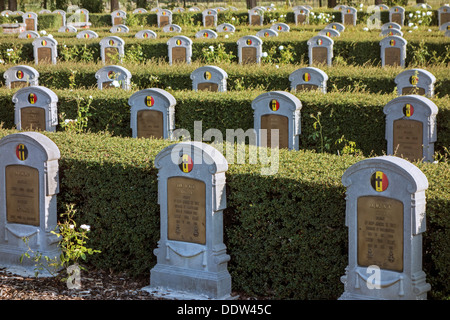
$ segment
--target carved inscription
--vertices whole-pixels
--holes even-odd
[[[358,236],[357,251],[358,265],[366,267],[372,265],[376,265],[382,269],[403,272],[403,203],[398,200],[385,197],[375,196],[363,196],[358,198],[357,203],[357,218]]]
[[[271,130],[278,129],[279,135],[279,148],[289,148],[289,128],[288,117],[279,115],[272,114],[268,114],[261,117],[261,129],[267,129],[267,146],[272,148]]]
[[[402,94],[405,95],[416,94],[421,95],[425,95],[425,89],[420,87],[404,87],[402,90]]]
[[[26,107],[20,109],[21,115],[21,128],[25,130],[44,130],[46,129],[45,120],[45,112],[44,108],[34,107]]]
[[[445,23],[450,22],[450,13],[441,13],[440,16],[441,20],[440,18],[441,25]]]
[[[21,88],[29,86],[29,82],[27,81],[13,81],[10,83],[11,89],[20,88]]]
[[[296,90],[299,91],[308,91],[317,90],[318,88],[318,86],[317,85],[309,84],[299,84],[296,86]]]
[[[400,48],[386,48],[385,51],[385,65],[396,66],[400,66],[401,58],[400,54],[401,52]]]
[[[261,25],[261,16],[257,15],[252,15],[251,18],[251,25],[255,26],[256,24],[256,26]]]
[[[37,52],[38,56],[38,63],[51,63],[52,59],[52,57],[51,48],[45,47],[40,47],[42,48],[38,48]]]
[[[214,25],[214,16],[208,15],[210,16],[205,16],[205,27],[213,27]]]
[[[312,50],[313,60],[313,64],[327,64],[327,48],[325,47],[313,47]]]
[[[161,28],[169,24],[169,17],[167,16],[160,16],[160,28]]]
[[[184,47],[173,47],[172,50],[172,62],[175,63],[186,62],[186,48]]]
[[[306,15],[304,14],[298,14],[297,17],[297,22],[298,24],[302,24],[305,23],[306,19]]]
[[[121,17],[114,17],[114,25],[122,24],[123,22],[123,18]]]
[[[119,55],[119,51],[118,48],[114,47],[108,47],[104,49],[105,63],[115,63],[118,59]]]
[[[398,25],[403,25],[402,22],[402,14],[398,13],[392,13],[391,18],[391,22],[394,22],[400,24]]]
[[[201,181],[189,178],[181,177],[170,177],[167,181],[168,233],[168,239],[172,240],[204,244],[206,243],[206,192],[205,183]]]
[[[25,19],[26,29],[26,31],[36,31],[35,28],[35,24],[34,19]]]
[[[197,87],[199,91],[200,90],[207,91],[217,92],[218,90],[218,85],[217,83],[213,83],[205,82],[203,83],[199,83]]]
[[[137,138],[149,138],[151,137],[160,139],[164,138],[163,133],[163,113],[159,111],[155,110],[141,110],[137,112]]]
[[[352,14],[345,14],[344,17],[344,24],[347,25],[353,25],[354,19],[354,15]]]
[[[393,151],[398,155],[412,162],[423,158],[423,125],[421,121],[413,120],[400,119],[393,122]]]
[[[6,201],[7,221],[11,223],[16,223],[39,226],[39,174],[37,169],[21,165],[10,165],[5,168]]]
[[[248,64],[255,63],[257,62],[256,55],[256,48],[254,47],[243,47],[242,50],[242,64]]]

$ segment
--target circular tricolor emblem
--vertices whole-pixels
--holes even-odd
[[[87,33],[85,33],[84,36],[86,39],[89,38],[89,34]]]
[[[269,104],[270,109],[273,111],[278,111],[280,106],[279,102],[275,99],[272,99]]]
[[[147,107],[151,107],[154,105],[154,101],[155,102],[153,97],[151,96],[146,96],[145,99],[145,104]]]
[[[42,40],[41,44],[42,46],[46,46],[47,45],[47,41],[46,40]]]
[[[269,32],[264,32],[264,36],[267,37],[269,37]]]
[[[28,96],[28,102],[31,104],[35,104],[37,101],[37,95],[33,93],[30,93]]]
[[[27,33],[26,37],[29,39],[33,36],[29,33]]]
[[[395,12],[399,12],[399,8],[395,8],[394,10]]]
[[[23,161],[27,159],[28,155],[28,151],[27,147],[23,144],[18,144],[16,148],[16,155],[19,160]]]
[[[148,33],[144,33],[143,37],[146,38],[148,38]]]
[[[182,44],[182,41],[179,39],[176,40],[176,45],[178,45],[178,46]]]
[[[409,80],[410,80],[411,85],[417,85],[419,81],[419,77],[416,75],[412,75]]]
[[[223,29],[224,31],[228,31],[228,27],[226,25]]]
[[[411,104],[407,103],[403,108],[403,112],[406,117],[411,117],[414,113],[414,108]]]
[[[203,34],[204,38],[208,38],[209,34],[206,32]]]
[[[333,24],[332,29],[336,29],[335,30],[338,28],[336,27],[338,26],[334,25]]]
[[[323,40],[322,39],[318,39],[317,41],[317,45],[319,45],[319,46],[323,44]]]
[[[247,45],[252,45],[252,40],[251,39],[247,39],[246,42]]]
[[[282,26],[280,25],[278,25],[277,28],[280,32],[282,30]]]
[[[395,39],[391,39],[389,43],[390,43],[390,46],[395,46],[396,43]]]
[[[23,79],[24,75],[23,71],[22,70],[18,70],[16,73],[16,78],[19,79]]]
[[[182,172],[187,173],[191,172],[193,168],[193,162],[192,158],[188,155],[187,154],[183,154],[181,157],[180,165],[179,166]]]
[[[112,46],[115,44],[114,40],[110,39],[109,41],[109,45]]]
[[[212,76],[211,72],[207,71],[204,73],[204,76],[205,80],[209,80],[213,77]]]
[[[163,11],[162,14],[163,15],[165,16],[166,15],[166,11]]]
[[[110,70],[107,75],[109,79],[114,79],[116,75],[114,71],[112,70]]]
[[[372,187],[378,192],[380,192],[384,191],[388,188],[389,182],[387,177],[386,174],[381,171],[376,171],[373,175],[372,173],[371,179],[370,179]]]
[[[305,82],[309,82],[311,79],[311,74],[309,73],[304,73],[303,75],[303,79]]]

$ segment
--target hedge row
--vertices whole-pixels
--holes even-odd
[[[340,156],[304,151],[280,151],[279,171],[273,176],[261,176],[261,164],[238,164],[230,164],[227,173],[227,208],[224,213],[224,241],[231,259],[228,266],[232,277],[233,290],[273,299],[337,299],[344,290],[340,277],[344,274],[348,259],[347,230],[345,226],[345,190],[340,181],[345,170],[364,157]],[[103,251],[90,258],[89,262],[99,268],[126,271],[132,274],[148,274],[156,262],[153,252],[159,238],[159,208],[157,204],[157,173],[153,161],[159,152],[173,142],[159,140],[112,137],[106,134],[72,134],[60,132],[47,134],[61,150],[60,169],[60,192],[58,196],[58,213],[64,212],[68,204],[75,204],[77,222],[91,225],[90,241],[88,246]],[[417,163],[430,182],[427,192],[427,230],[424,234],[423,268],[432,287],[429,299],[449,298],[450,226],[450,199],[446,187],[450,178],[450,166],[446,162],[437,164]],[[0,138],[17,131],[0,129]]]
[[[341,65],[330,67],[320,67],[328,75],[327,92],[338,90],[347,91],[362,90],[366,92],[386,94],[391,93],[396,89],[395,77],[405,69],[401,68],[383,68],[367,66],[363,68],[354,66]],[[243,67],[237,64],[213,63],[223,69],[228,74],[227,85],[227,91],[238,91],[250,88],[258,88],[264,90],[290,90],[289,75],[296,70],[308,65],[283,64],[279,65],[269,64],[261,68],[257,66],[249,66]],[[121,64],[132,74],[131,82],[133,88],[138,89],[157,87],[164,89],[169,88],[176,90],[192,90],[192,81],[189,75],[196,69],[205,65],[195,61],[191,64],[180,64],[175,67],[163,62],[153,63],[148,63],[143,66],[129,62]],[[39,72],[39,84],[52,89],[96,88],[98,83],[94,73],[103,68],[104,64],[84,63],[72,63],[67,62],[56,65],[30,65]],[[428,66],[424,68],[436,77],[435,94],[440,98],[450,94],[450,75],[446,66]],[[12,65],[0,65],[0,84],[5,84],[3,74]]]
[[[334,152],[341,151],[346,143],[338,143],[343,135],[347,142],[354,141],[358,149],[366,155],[376,154],[381,155],[386,151],[385,130],[385,116],[382,108],[396,96],[392,94],[381,95],[362,92],[335,92],[324,94],[313,92],[303,92],[294,94],[302,101],[300,148]],[[211,128],[219,129],[225,138],[227,129],[240,129],[247,130],[254,127],[251,101],[264,91],[257,90],[233,92],[211,92],[171,91],[177,102],[175,109],[175,118],[176,128],[186,129],[194,136],[194,121],[202,121],[203,132]],[[106,90],[54,90],[58,97],[58,114],[66,113],[66,118],[75,119],[77,115],[77,102],[86,104],[89,96],[93,98],[91,103],[88,129],[94,132],[108,130],[114,134],[126,137],[131,137],[130,120],[130,108],[128,100],[132,93],[119,89],[110,89]],[[447,98],[432,98],[438,107],[437,124],[438,139],[434,149],[439,152],[450,145],[450,106]],[[13,90],[1,89],[0,94],[0,120],[6,128],[14,128],[14,105],[12,101]],[[317,137],[318,131],[314,127],[315,120],[309,116],[319,114],[323,131],[324,145]]]
[[[138,14],[127,13],[126,25],[134,25],[157,26],[157,14],[153,12]],[[202,12],[184,12],[182,13],[173,13],[172,20],[174,24],[184,25],[188,24],[193,25],[202,25]],[[232,17],[235,18],[234,23],[240,25],[248,25],[249,20],[247,11],[227,11],[218,13],[218,24],[230,22]],[[286,23],[295,23],[295,16],[293,11],[276,10],[278,11],[266,12],[264,14],[263,24],[270,24],[272,20],[282,21]],[[61,26],[61,17],[55,14],[40,14],[38,17],[38,26],[39,30],[51,28],[57,28]],[[112,25],[111,13],[89,13],[89,22],[91,22],[93,27],[107,27]],[[330,10],[322,8],[318,10],[314,9],[312,10],[316,15],[320,13],[330,14],[329,22],[342,22],[340,11]],[[357,24],[366,24],[367,20],[374,14],[374,11],[368,13],[366,9],[357,13]],[[380,11],[380,17],[381,23],[389,22],[389,11]],[[21,17],[12,17],[0,17],[0,23],[16,21],[21,21]],[[432,12],[432,16],[431,25],[438,25],[437,10],[427,10]],[[409,8],[405,10],[405,21],[408,22],[408,17],[409,13],[414,13],[420,9],[414,8]],[[68,19],[71,15],[69,12],[66,17]]]

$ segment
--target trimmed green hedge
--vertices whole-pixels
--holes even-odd
[[[341,183],[342,173],[363,157],[318,154],[310,151],[292,151],[280,150],[279,172],[271,176],[260,176],[262,164],[230,164],[226,174],[227,184],[227,208],[224,213],[224,241],[231,259],[228,266],[232,277],[233,290],[273,299],[337,299],[344,290],[340,280],[347,264],[347,229],[345,225],[345,189]],[[78,213],[75,221],[91,225],[89,247],[103,251],[90,257],[89,262],[99,268],[127,271],[133,274],[147,274],[156,262],[153,252],[159,238],[159,208],[157,204],[157,172],[152,161],[159,152],[173,142],[159,140],[112,137],[106,134],[72,134],[60,132],[45,134],[57,144],[61,152],[60,167],[60,192],[58,196],[58,212],[64,212],[67,204],[74,203]],[[432,288],[429,299],[443,299],[449,297],[450,228],[450,201],[447,188],[450,175],[448,161],[435,164],[417,163],[428,179],[427,202],[427,230],[424,234],[423,267]],[[0,138],[17,131],[1,129]]]
[[[384,95],[361,92],[336,92],[324,94],[318,94],[314,92],[303,92],[294,94],[302,101],[300,148],[322,151],[321,142],[313,137],[316,132],[313,125],[315,121],[310,115],[317,115],[320,111],[324,141],[330,144],[330,149],[323,150],[335,153],[343,148],[343,144],[335,144],[343,135],[347,140],[356,142],[356,147],[366,155],[375,154],[381,155],[386,151],[385,130],[385,116],[382,109],[388,102],[396,97],[394,94]],[[250,103],[263,91],[257,90],[233,92],[215,92],[174,91],[169,90],[174,96],[177,102],[175,109],[175,127],[186,129],[194,136],[194,121],[202,121],[202,128],[203,132],[211,128],[219,129],[225,138],[226,129],[241,129],[245,130],[253,128],[253,110]],[[75,120],[77,112],[77,97],[83,98],[85,103],[89,96],[93,97],[88,125],[88,129],[94,132],[108,130],[114,134],[126,137],[131,136],[130,121],[130,108],[128,100],[132,93],[119,89],[110,89],[106,90],[54,90],[59,99],[58,106],[58,114],[65,113],[67,118]],[[435,145],[435,150],[439,152],[450,145],[450,106],[447,98],[432,98],[440,110],[437,116],[437,133],[438,139]],[[12,101],[12,95],[16,90],[2,89],[0,93],[0,122],[4,122],[4,128],[14,128],[14,105]]]

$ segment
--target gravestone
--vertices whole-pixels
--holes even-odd
[[[191,60],[192,52],[192,40],[184,36],[176,36],[171,38],[167,41],[168,49],[168,54],[170,66],[174,63],[185,63],[190,64]]]
[[[167,32],[174,32],[178,33],[181,32],[182,28],[178,25],[174,24],[166,24],[162,29],[162,31],[166,33]]]
[[[66,24],[66,12],[63,10],[58,9],[53,11],[53,14],[56,14],[60,16],[61,18],[61,22],[60,26],[65,26]]]
[[[431,287],[426,281],[426,275],[422,270],[422,233],[426,231],[426,202],[425,191],[428,187],[427,177],[413,164],[403,159],[391,156],[383,156],[363,160],[351,166],[342,176],[342,183],[347,188],[346,195],[346,207],[345,224],[348,228],[348,264],[344,275],[340,278],[344,285],[344,292],[339,299],[344,300],[409,300],[426,299],[427,292]]]
[[[257,8],[253,8],[248,11],[249,19],[249,25],[252,26],[261,26],[263,25],[264,13],[262,9]]]
[[[445,23],[450,22],[450,6],[448,5],[444,5],[438,9],[438,26],[440,26]]]
[[[278,36],[278,32],[272,29],[269,29],[265,28],[267,29],[262,29],[257,32],[256,35],[258,37],[263,38],[272,37],[276,37]]]
[[[341,9],[341,14],[342,24],[347,25],[351,25],[356,26],[357,18],[357,9],[355,8],[346,6],[345,8]]]
[[[124,44],[125,44],[124,40],[119,37],[115,36],[108,36],[110,37],[105,37],[100,40],[100,53],[103,64],[114,64],[121,60],[124,55]]]
[[[158,27],[161,28],[162,28],[167,25],[172,24],[172,12],[169,10],[165,9],[161,9],[157,11],[157,19]]]
[[[252,107],[254,111],[254,127],[257,137],[257,146],[270,147],[286,148],[290,150],[299,150],[299,136],[301,132],[300,113],[302,105],[299,99],[292,94],[284,91],[272,91],[260,95],[252,101]],[[276,136],[272,137],[278,130],[278,141],[273,140]]]
[[[448,30],[450,30],[450,22],[447,22],[439,26],[439,31],[444,31],[444,32]]]
[[[403,37],[392,35],[394,36],[388,36],[384,38],[380,41],[381,51],[381,55],[382,67],[387,66],[398,66],[405,67],[406,51],[406,46],[407,42]]]
[[[255,36],[243,36],[237,41],[238,49],[238,56],[240,64],[245,64],[260,63],[261,59],[262,49],[262,40]]]
[[[8,17],[13,15],[13,12],[10,10],[4,10],[0,12],[0,15],[3,16]]]
[[[5,79],[5,86],[9,89],[20,88],[28,86],[37,86],[38,84],[39,72],[32,67],[24,65],[17,65],[19,66],[14,66],[5,71],[3,75]]]
[[[290,26],[285,23],[276,23],[269,28],[278,32],[289,32],[290,30]]]
[[[432,97],[434,94],[434,84],[436,80],[435,76],[428,71],[423,69],[409,69],[411,70],[406,70],[397,75],[395,79],[395,82],[397,86],[397,91],[398,95],[405,95],[412,94],[425,95],[428,97]]]
[[[181,7],[177,7],[172,10],[177,13],[181,13],[185,11],[185,9]]]
[[[25,276],[35,276],[35,263],[33,259],[24,257],[21,263],[21,257],[29,248],[51,259],[59,260],[61,253],[58,236],[51,233],[51,231],[57,232],[57,195],[59,191],[58,161],[60,157],[60,151],[54,142],[42,134],[35,132],[25,132],[8,135],[0,140],[0,267],[5,267],[13,273]],[[39,272],[41,276],[51,276],[45,269]],[[40,259],[44,266],[50,267],[45,259]],[[23,238],[28,238],[28,247],[24,242]]]
[[[38,31],[37,26],[38,19],[38,15],[36,13],[32,12],[28,12],[22,15],[23,22],[26,24],[26,31]]]
[[[135,38],[144,39],[155,39],[157,38],[157,34],[153,31],[148,29],[144,30],[141,30],[139,31],[135,34]]]
[[[147,13],[147,10],[143,8],[137,8],[131,13],[136,14]]]
[[[303,7],[302,7],[294,10],[295,23],[296,25],[303,24],[309,24],[309,17],[310,11],[307,9]]]
[[[235,32],[235,26],[229,23],[224,23],[217,26],[216,31],[219,32]]]
[[[141,90],[135,93],[129,98],[128,103],[131,107],[130,116],[130,126],[132,130],[132,138],[147,138],[168,139],[172,139],[172,133],[175,128],[175,110],[176,100],[170,93],[164,90],[155,88]]]
[[[202,12],[202,19],[203,27],[208,28],[217,27],[217,23],[218,13],[215,9],[207,9]]]
[[[384,37],[387,36],[391,36],[395,35],[401,37],[403,37],[403,32],[398,29],[394,28],[390,28],[392,29],[387,29],[383,30],[380,32],[380,36]]]
[[[74,26],[70,25],[66,26],[61,26],[58,30],[59,33],[76,33],[77,31],[77,30]]]
[[[377,8],[381,11],[388,11],[389,9],[389,7],[387,5],[383,4],[379,4],[375,5],[375,8]]]
[[[448,31],[445,31],[444,36],[446,37],[450,37],[450,30],[446,30]]]
[[[122,10],[116,10],[111,13],[111,19],[112,25],[113,27],[117,25],[123,25],[125,24],[126,16],[126,12]]]
[[[35,31],[24,31],[19,34],[18,38],[23,39],[31,39],[38,38],[41,36]]]
[[[325,28],[329,29],[333,29],[339,31],[337,32],[341,33],[345,31],[345,26],[343,24],[335,22],[328,24]]]
[[[222,69],[218,67],[214,66],[204,66],[198,68],[191,73],[190,77],[192,80],[193,91],[201,90],[206,91],[223,92],[227,91],[227,80],[228,76],[226,72]]]
[[[318,35],[308,40],[307,45],[308,45],[309,63],[310,66],[317,65],[325,64],[331,66],[332,62],[333,52],[333,47],[334,41],[329,37],[322,35]]]
[[[40,11],[39,10],[38,14],[51,14],[51,11],[47,9],[44,9]]]
[[[130,85],[132,75],[127,69],[121,66],[115,65],[110,65],[103,67],[96,72],[95,76],[97,80],[98,89],[119,88],[126,90],[132,89]]]
[[[337,37],[341,36],[340,35],[339,31],[335,30],[337,29],[328,28],[322,29],[324,30],[319,31],[318,35],[322,35],[326,36],[330,38]]]
[[[401,25],[397,23],[393,22],[389,22],[384,24],[381,26],[381,31],[389,29],[394,29],[401,30]]]
[[[92,25],[89,21],[89,11],[86,9],[82,8],[75,10],[75,14],[71,15],[68,20],[67,25],[70,25],[76,28],[80,28],[87,29]]]
[[[52,132],[56,131],[56,127],[58,123],[57,105],[58,99],[57,95],[51,90],[42,86],[32,86],[19,89],[12,97],[12,101],[15,105],[15,125],[18,130],[39,130]]]
[[[425,97],[417,95],[406,95],[395,98],[384,106],[383,111],[386,116],[386,130],[385,137],[387,141],[387,154],[400,156],[412,162],[422,160],[428,162],[434,162],[434,144],[437,139],[437,131],[436,116],[438,112],[438,108],[432,101]]]
[[[98,34],[94,31],[90,30],[83,30],[79,32],[78,32],[76,36],[76,38],[81,39],[94,39],[98,38]]]
[[[54,38],[50,37],[40,37],[34,39],[32,43],[33,47],[33,55],[34,53],[35,64],[47,63],[56,64],[57,52],[57,48],[58,42]]]
[[[389,20],[390,22],[394,22],[402,26],[404,25],[405,15],[405,10],[403,7],[399,6],[394,6],[389,9]]]
[[[216,39],[218,36],[216,32],[210,29],[206,29],[198,31],[195,35],[196,38],[212,39]]]
[[[328,75],[323,71],[317,68],[311,67],[305,67],[296,70],[290,74],[289,79],[290,81],[291,91],[302,91],[319,90],[324,93],[328,92],[327,91],[327,87]]]
[[[231,299],[231,277],[227,269],[227,263],[230,259],[223,241],[224,228],[223,221],[223,211],[226,207],[226,180],[225,173],[228,169],[228,163],[221,153],[209,145],[197,141],[174,144],[162,150],[155,158],[155,166],[158,170],[158,202],[160,206],[160,239],[154,253],[157,258],[157,264],[150,271],[150,286],[143,288],[153,294],[171,298],[183,297],[190,300],[205,299]]]
[[[5,23],[0,25],[3,31],[3,34],[19,34],[25,31],[26,27],[25,23]]]
[[[110,32],[113,33],[127,33],[129,32],[129,28],[125,25],[121,24],[117,24],[110,28]]]

